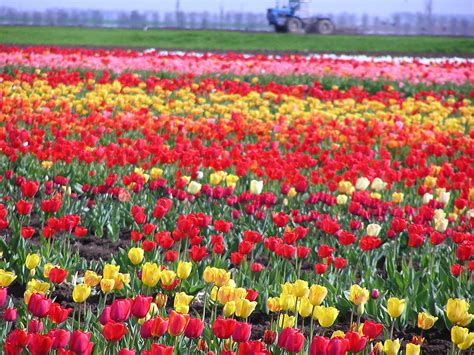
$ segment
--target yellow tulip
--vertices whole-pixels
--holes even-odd
[[[210,184],[213,185],[218,185],[222,182],[223,178],[222,174],[216,173],[211,173],[210,176]]]
[[[267,303],[267,307],[269,311],[273,312],[277,312],[281,310],[280,303],[280,298],[276,297],[271,297],[273,298],[268,298]]]
[[[470,348],[473,345],[474,341],[474,332],[469,332],[471,333],[468,333],[462,342],[458,344],[457,345],[460,350],[466,350]]]
[[[351,182],[346,180],[343,180],[338,183],[338,191],[339,193],[351,196],[353,193],[355,189]]]
[[[88,270],[85,272],[84,279],[84,283],[91,287],[97,286],[100,282],[103,276],[97,275],[94,271]]]
[[[118,275],[120,268],[121,267],[116,265],[110,264],[105,264],[103,271],[103,278],[108,279],[115,279]]]
[[[333,332],[331,336],[331,340],[333,338],[337,338],[337,337],[341,338],[345,338],[345,334],[344,332],[340,330],[337,330]]]
[[[293,187],[291,187],[288,192],[287,195],[290,198],[292,198],[296,196],[297,194],[297,192],[295,188]]]
[[[421,350],[421,346],[413,343],[408,343],[406,346],[406,355],[419,355]]]
[[[17,277],[13,272],[5,271],[4,269],[0,269],[0,287],[8,287]]]
[[[254,301],[250,301],[246,299],[240,299],[235,302],[236,307],[235,314],[237,317],[244,318],[248,318],[251,313],[255,310],[257,304],[258,303]]]
[[[143,249],[138,247],[133,247],[135,248],[131,248],[128,253],[128,257],[130,261],[133,265],[137,265],[141,263],[143,261],[144,255],[144,251]]]
[[[155,167],[150,170],[150,175],[151,175],[153,179],[157,179],[161,177],[163,174],[163,170],[159,168]]]
[[[192,270],[192,263],[190,262],[179,261],[177,269],[177,275],[180,279],[184,279],[188,278]]]
[[[115,281],[114,288],[115,290],[119,290],[119,291],[123,289],[126,284],[127,286],[130,282],[130,276],[129,274],[125,274],[119,273],[114,281]]]
[[[303,280],[296,280],[296,282],[294,283],[292,291],[293,291],[293,295],[298,298],[304,297],[308,296],[309,293],[308,282]]]
[[[278,322],[278,324],[281,329],[290,328],[294,326],[295,324],[295,317],[287,314],[280,314]]]
[[[315,318],[324,329],[333,325],[339,313],[339,312],[336,308],[332,307],[317,306],[315,308],[314,306],[313,316],[312,314],[314,320]]]
[[[447,317],[453,324],[462,326],[466,326],[472,321],[473,315],[468,312],[469,308],[469,304],[463,299],[453,299],[449,298],[447,304],[446,309]]]
[[[223,269],[216,269],[216,271],[214,277],[214,282],[217,287],[220,287],[226,285],[230,280],[230,273]]]
[[[172,285],[175,281],[177,276],[175,272],[171,270],[165,270],[161,271],[161,281],[164,286],[168,286]]]
[[[457,345],[463,343],[469,332],[470,331],[466,328],[457,326],[453,326],[451,330],[451,341],[455,344]]]
[[[341,194],[336,197],[336,203],[339,205],[345,205],[347,203],[348,199],[347,195],[345,195]]]
[[[369,292],[366,288],[362,288],[358,285],[352,285],[350,289],[350,293],[349,298],[351,302],[355,305],[365,304],[368,301],[369,297]]]
[[[399,299],[395,297],[392,297],[388,299],[387,304],[387,308],[389,315],[393,318],[399,318],[404,311],[406,306],[406,301],[403,299]]]
[[[326,287],[319,285],[315,284],[310,287],[308,296],[310,303],[314,306],[318,306],[323,302],[326,297],[328,292]]]
[[[438,317],[431,316],[431,315],[425,312],[420,312],[422,313],[418,313],[417,324],[420,329],[427,330],[431,329],[434,325],[435,323],[438,319]]]
[[[58,266],[51,263],[46,263],[43,268],[43,276],[48,279],[50,271],[55,267],[57,267]]]
[[[430,189],[436,186],[437,182],[437,178],[436,178],[432,176],[427,176],[424,181],[424,185],[426,188],[430,188]]]
[[[400,192],[394,192],[392,195],[392,202],[396,204],[398,204],[402,202],[404,198],[404,194]]]
[[[84,284],[79,284],[74,287],[73,292],[73,298],[74,302],[79,303],[85,302],[90,295],[91,291],[91,289],[88,285]]]
[[[159,267],[156,263],[152,263],[148,262],[143,265],[142,272],[142,276],[141,278],[144,285],[150,287],[155,287],[159,281],[161,276],[161,271]]]
[[[113,279],[105,279],[105,278],[98,281],[100,282],[100,286],[103,293],[108,293],[114,290],[115,284],[115,280]]]
[[[204,269],[203,276],[203,278],[206,283],[214,283],[216,268],[208,266]]]
[[[25,266],[30,270],[35,269],[38,265],[39,264],[41,259],[40,255],[39,255],[35,253],[31,253],[27,255],[25,262]]]
[[[193,296],[190,296],[183,292],[182,292],[175,294],[174,303],[174,307],[176,311],[183,314],[187,314],[189,311],[189,305],[192,300],[193,300]]]
[[[234,301],[230,301],[225,304],[223,308],[223,314],[225,317],[229,317],[233,315],[234,314],[236,309],[236,305]]]
[[[239,177],[237,176],[232,174],[228,174],[226,177],[226,183],[227,187],[230,187],[235,188],[237,181],[238,183]]]
[[[298,306],[298,312],[301,317],[305,318],[311,315],[312,314],[313,306],[307,297],[304,297],[300,299]]]
[[[383,349],[384,353],[390,355],[394,355],[398,354],[401,345],[399,339],[394,340],[388,339],[384,341]]]
[[[294,295],[290,294],[286,294],[282,293],[279,298],[280,305],[279,305],[281,310],[289,310],[293,311],[295,309],[296,305],[296,298]]]
[[[187,192],[193,195],[194,195],[200,192],[202,187],[203,186],[199,183],[195,181],[191,181],[187,187]]]
[[[44,294],[45,293],[49,290],[50,286],[51,285],[47,282],[45,282],[35,279],[28,281],[26,289],[29,291],[31,291],[34,293],[40,293]]]

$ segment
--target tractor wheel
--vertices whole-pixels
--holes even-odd
[[[318,22],[316,24],[317,31],[319,34],[326,35],[332,34],[334,32],[335,28],[334,24],[328,19],[320,19],[322,20],[318,20]]]
[[[291,17],[287,19],[286,26],[288,32],[291,33],[301,33],[303,29],[303,25],[302,21],[297,18]]]
[[[284,33],[288,31],[286,26],[285,25],[281,26],[279,25],[275,25],[274,28],[275,28],[275,32],[280,33]]]

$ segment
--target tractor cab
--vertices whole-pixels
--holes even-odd
[[[267,9],[267,17],[269,24],[273,26],[276,32],[288,32],[292,33],[315,32],[322,34],[330,34],[334,32],[335,27],[331,20],[327,18],[315,18],[310,14],[309,7],[310,0],[288,0],[280,6],[280,2],[277,0],[276,7]]]

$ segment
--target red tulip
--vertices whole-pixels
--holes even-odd
[[[3,319],[7,322],[12,322],[16,321],[17,317],[17,309],[13,308],[6,308],[4,311]]]
[[[53,267],[50,271],[48,275],[49,280],[54,283],[57,284],[58,284],[62,283],[67,276],[68,272],[65,270],[58,267]]]
[[[24,197],[31,198],[35,196],[38,191],[39,187],[39,183],[36,181],[26,181],[21,184],[20,188]]]
[[[144,318],[147,314],[150,308],[151,303],[153,299],[152,297],[143,296],[141,295],[137,295],[133,301],[131,308],[131,312],[134,317],[139,318]]]
[[[375,339],[379,336],[383,329],[383,325],[382,324],[370,321],[369,322],[368,320],[364,322],[362,330],[364,335],[371,339]]]
[[[69,348],[71,350],[76,354],[84,355],[88,355],[92,353],[93,344],[90,340],[91,334],[90,332],[85,332],[77,330],[71,334],[71,338]]]
[[[215,321],[212,327],[213,332],[215,336],[221,339],[227,339],[231,337],[234,332],[236,325],[237,321],[234,319],[224,319],[220,317],[215,320]]]
[[[277,335],[278,334],[274,331],[269,329],[266,329],[264,332],[262,339],[265,344],[269,345],[273,345],[275,342]]]
[[[329,354],[340,355],[345,355],[347,351],[349,344],[349,340],[348,340],[344,338],[337,337],[330,339],[327,349],[327,353]]]
[[[184,332],[184,335],[188,338],[197,338],[201,336],[204,328],[204,325],[201,319],[197,318],[193,318],[189,320],[189,321]]]
[[[140,334],[142,338],[147,339],[152,337],[157,338],[161,337],[167,331],[169,322],[168,320],[158,316],[158,317],[145,321],[142,326],[140,330]]]
[[[300,352],[303,347],[304,343],[304,336],[298,329],[292,328],[286,328],[281,331],[278,341],[278,347],[283,349],[291,353],[296,353]]]
[[[51,307],[52,301],[44,296],[46,295],[35,293],[33,293],[30,298],[29,301],[27,308],[29,312],[33,314],[36,317],[42,318],[46,316],[49,312]]]
[[[238,352],[239,355],[269,355],[271,354],[264,346],[260,341],[252,341],[250,342],[243,342],[239,343]]]
[[[183,333],[187,326],[189,322],[190,318],[189,314],[181,314],[171,310],[169,318],[168,331],[169,334],[173,336],[178,336]]]
[[[52,348],[55,349],[62,349],[66,347],[70,339],[71,335],[72,334],[68,331],[63,329],[53,329],[48,332],[48,334],[53,340]]]
[[[362,351],[366,346],[367,342],[367,338],[363,336],[360,336],[359,333],[352,331],[348,331],[345,335],[345,337],[349,342],[347,351],[354,353],[357,353]]]
[[[232,337],[234,341],[239,343],[246,342],[250,339],[251,331],[252,328],[251,324],[244,322],[237,322],[235,326],[234,333],[233,331]]]
[[[312,341],[309,351],[309,355],[326,355],[327,353],[327,348],[329,343],[329,339],[325,337],[321,336],[315,336]]]
[[[53,341],[53,339],[48,335],[35,334],[31,336],[31,337],[28,344],[28,348],[31,354],[34,355],[48,355],[52,347]]]
[[[107,341],[118,341],[126,334],[128,330],[126,326],[125,325],[121,323],[117,323],[113,321],[111,321],[105,325],[102,331],[103,335]]]
[[[22,200],[18,200],[16,204],[16,209],[19,215],[28,215],[31,213],[33,205],[33,203]]]
[[[119,350],[118,355],[135,355],[135,350],[132,349],[132,350],[125,348],[123,348]]]
[[[25,226],[26,227],[21,227],[21,237],[25,239],[29,239],[32,238],[35,232],[35,230],[33,227]]]
[[[49,311],[49,317],[53,323],[61,323],[65,321],[71,312],[73,308],[63,308],[57,303],[53,303]]]
[[[43,331],[44,325],[42,321],[37,319],[31,319],[28,324],[28,332],[31,334],[41,333]]]
[[[141,353],[144,355],[173,355],[174,351],[174,349],[172,346],[168,346],[159,344],[153,344],[150,351],[145,351]]]
[[[112,304],[110,310],[110,319],[116,322],[125,322],[129,318],[131,311],[131,300],[127,299],[116,299]]]

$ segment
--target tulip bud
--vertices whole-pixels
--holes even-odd
[[[155,298],[155,303],[159,309],[163,308],[166,304],[167,300],[167,296],[165,294],[159,293],[158,293]]]
[[[180,279],[184,279],[188,278],[192,270],[192,263],[190,262],[179,261],[177,269],[177,275]]]
[[[25,262],[25,266],[30,270],[31,270],[37,267],[40,262],[41,258],[40,255],[36,254],[33,253],[32,255],[31,253],[27,255]]]
[[[263,335],[263,339],[262,339],[265,344],[270,346],[274,344],[276,340],[277,333],[275,331],[268,329],[266,330],[265,330]]]
[[[79,303],[85,302],[90,295],[91,291],[90,287],[84,284],[79,284],[74,287],[73,292],[73,298],[74,302]]]
[[[378,289],[373,289],[371,293],[372,300],[373,299],[378,299],[380,295],[380,293]]]
[[[133,265],[137,265],[141,263],[143,261],[144,255],[144,250],[141,248],[134,247],[136,248],[131,248],[128,253],[128,257],[131,262]]]

